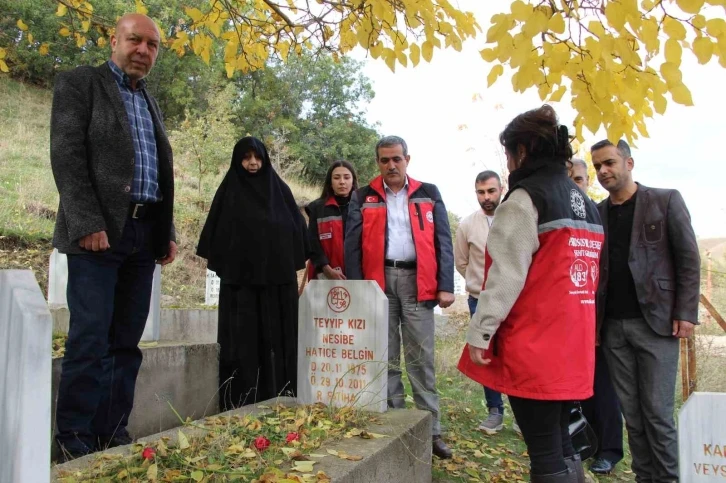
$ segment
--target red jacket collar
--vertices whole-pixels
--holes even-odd
[[[384,186],[383,179],[381,174],[371,181],[370,186],[373,189],[385,200],[386,199]],[[422,183],[418,181],[407,175],[408,184],[409,188],[409,196],[419,189]]]

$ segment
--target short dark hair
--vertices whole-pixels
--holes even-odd
[[[334,191],[332,185],[332,175],[334,170],[339,167],[343,167],[349,170],[352,174],[353,182],[351,193],[358,189],[358,184],[357,175],[355,170],[351,163],[345,160],[337,160],[332,163],[327,171],[321,196],[325,200],[334,195]]]
[[[569,138],[567,127],[559,124],[556,112],[550,105],[545,104],[539,108],[528,111],[517,116],[508,124],[499,136],[500,142],[510,155],[516,155],[519,144],[526,149],[526,157],[524,163],[531,159],[551,159],[555,162],[560,162],[564,163],[572,157],[573,153]]]
[[[390,147],[398,145],[402,146],[403,155],[406,156],[408,155],[408,151],[407,144],[404,139],[398,136],[393,135],[389,136],[385,136],[380,139],[376,145],[375,149],[376,155],[376,161],[379,157],[379,147]]]
[[[626,159],[632,157],[631,150],[629,144],[625,140],[621,139],[617,142],[617,145],[614,145],[609,139],[604,139],[592,145],[590,152],[592,153],[598,150],[608,146],[615,146],[623,159]]]
[[[476,178],[475,184],[482,183],[490,179],[495,178],[501,187],[501,180],[499,175],[495,172],[490,170],[486,170],[479,173]]]

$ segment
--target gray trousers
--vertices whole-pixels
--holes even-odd
[[[679,342],[676,337],[657,335],[643,318],[633,319],[606,319],[603,326],[603,347],[612,379],[625,419],[632,460],[632,469],[636,476],[636,482],[678,482],[678,445],[674,414],[675,385],[679,358]]]
[[[428,308],[417,300],[416,269],[385,267],[386,287],[385,293],[389,301],[388,364],[388,405],[393,408],[405,408],[405,397],[400,360],[402,340],[408,377],[412,388],[414,400],[417,408],[430,411],[433,417],[432,428],[432,435],[440,435],[439,404],[435,383],[434,358],[435,342],[434,338],[435,330],[433,308]]]

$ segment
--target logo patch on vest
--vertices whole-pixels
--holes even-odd
[[[332,237],[332,232],[328,232],[330,233],[321,233],[319,234],[319,238],[320,240],[331,239]]]
[[[588,280],[588,274],[589,268],[587,262],[586,262],[577,258],[570,268],[570,277],[573,284],[577,287],[581,287],[585,286]]]
[[[598,277],[599,273],[599,268],[597,264],[593,261],[591,261],[590,264],[590,272],[593,283],[594,284],[598,283],[597,282]]]
[[[585,201],[582,195],[578,190],[572,189],[570,195],[571,202],[571,206],[575,214],[579,217],[585,219],[586,215]]]
[[[426,218],[429,223],[433,223],[434,220],[433,215],[431,211],[428,211],[426,214]]]
[[[367,196],[365,200],[366,203],[374,203],[378,202],[378,197],[376,196]]]

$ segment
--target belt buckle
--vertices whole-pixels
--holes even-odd
[[[134,203],[134,208],[131,217],[133,219],[138,219],[137,213],[139,209],[139,208],[145,206],[142,204],[136,203],[135,205]]]

